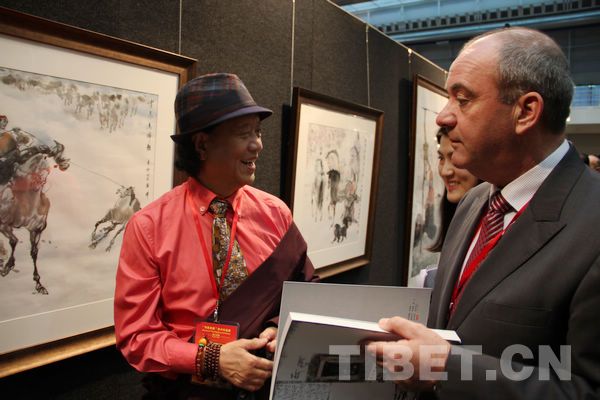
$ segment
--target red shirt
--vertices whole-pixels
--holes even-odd
[[[208,317],[215,308],[216,300],[211,281],[214,277],[209,274],[204,253],[211,250],[212,226],[213,216],[208,210],[209,203],[217,196],[190,177],[187,182],[173,189],[135,214],[129,221],[124,234],[116,280],[114,316],[117,346],[131,365],[140,371],[194,374],[197,346],[189,341],[194,332],[195,319]],[[250,274],[270,256],[292,223],[292,216],[288,207],[278,198],[249,186],[244,186],[226,200],[237,207],[238,219],[236,236]],[[188,191],[199,213],[202,234],[205,245],[201,245],[192,212],[187,206],[186,199]],[[233,213],[230,209],[226,215],[231,225]],[[212,261],[212,253],[207,258]]]

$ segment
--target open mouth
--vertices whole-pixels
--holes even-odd
[[[256,163],[255,165],[256,159],[253,160],[245,160],[247,161],[241,160],[242,164],[244,164],[246,168],[249,173],[254,173],[254,172],[256,169]]]
[[[459,184],[458,182],[449,182],[447,183],[447,187],[449,190],[453,190],[457,188]]]

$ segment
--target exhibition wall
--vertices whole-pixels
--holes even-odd
[[[264,121],[264,150],[259,161],[255,186],[285,199],[286,180],[290,179],[286,160],[288,145],[293,136],[290,127],[290,110],[293,86],[298,86],[336,98],[384,111],[384,121],[374,222],[372,258],[368,265],[328,278],[326,282],[361,284],[398,285],[403,282],[405,224],[409,182],[409,144],[413,78],[418,73],[439,86],[444,86],[445,71],[325,0],[188,0],[184,1],[156,0],[142,2],[130,0],[73,1],[0,0],[0,6],[198,59],[197,74],[223,71],[235,73],[241,77],[258,103],[274,110],[274,116]],[[129,398],[137,396],[141,390],[140,375],[131,369],[114,348],[108,348],[28,371],[0,380],[0,389],[22,391],[24,397],[45,393],[53,398]]]

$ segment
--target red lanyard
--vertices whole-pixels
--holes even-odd
[[[200,215],[188,189],[186,196],[187,203],[192,212],[197,232],[202,248],[206,266],[210,277],[213,290],[214,298],[218,301],[220,297],[220,293],[219,289],[222,288],[224,281],[230,262],[237,226],[239,214],[236,210],[240,210],[241,200],[241,195],[236,199],[236,203],[233,208],[234,210],[234,215],[231,228],[230,243],[229,241],[227,256],[221,272],[221,281],[218,289],[214,274],[212,252],[207,247],[203,235],[200,219]]]
[[[528,206],[529,202],[527,202],[515,215],[504,229],[491,239],[485,247],[481,251],[466,267],[460,278],[458,283],[454,288],[451,299],[450,308],[450,312],[452,312],[458,298],[462,293],[464,287],[473,274],[478,268],[480,264],[487,256],[507,230],[520,216]],[[480,221],[477,231],[481,234],[480,230],[485,216]]]

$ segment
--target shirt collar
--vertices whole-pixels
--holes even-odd
[[[193,199],[201,214],[202,215],[206,214],[209,210],[210,203],[218,196],[213,192],[200,183],[197,179],[190,177],[187,182]],[[243,188],[236,191],[225,199],[226,201],[230,203],[236,212],[240,213],[241,211],[238,206],[240,197],[242,196]]]
[[[505,186],[501,191],[502,195],[513,208],[517,211],[524,207],[529,202],[541,185],[551,172],[558,164],[569,150],[569,145],[567,140],[565,139],[560,146],[541,162]],[[493,184],[490,191],[490,196],[499,188]]]

